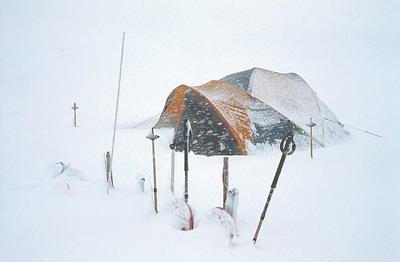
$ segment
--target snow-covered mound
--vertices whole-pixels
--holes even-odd
[[[299,75],[292,73],[284,74],[258,68],[248,70],[229,75],[220,80],[234,85],[270,106],[282,114],[299,127],[309,134],[309,129],[310,117],[316,125],[313,129],[313,137],[321,146],[333,144],[348,136],[348,133],[340,123],[333,112],[328,108],[305,81]]]

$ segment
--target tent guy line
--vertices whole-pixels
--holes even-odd
[[[380,135],[369,131],[368,130],[364,130],[350,125],[344,124],[338,121],[332,120],[326,117],[323,118],[323,119],[331,122],[339,124],[339,125],[347,127],[358,131],[363,132],[367,134],[381,138],[384,137]]]

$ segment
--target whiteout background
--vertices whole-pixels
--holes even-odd
[[[223,261],[227,260],[284,261],[395,261],[400,260],[400,192],[400,182],[396,163],[399,144],[399,109],[400,28],[399,1],[152,1],[1,1],[0,6],[0,66],[1,116],[0,143],[0,261],[173,261]],[[288,158],[256,247],[250,243],[279,158],[279,152],[252,157],[231,159],[231,184],[241,191],[238,219],[239,237],[234,247],[229,247],[223,229],[216,224],[208,223],[205,218],[208,209],[220,205],[222,159],[191,156],[190,200],[201,220],[194,232],[182,232],[174,228],[171,215],[166,208],[170,196],[168,190],[169,153],[165,136],[157,143],[157,152],[161,210],[157,217],[152,212],[150,194],[142,194],[137,190],[136,175],[151,175],[150,143],[144,137],[148,129],[129,129],[137,123],[161,111],[168,93],[179,84],[197,85],[255,66],[282,72],[296,72],[307,81],[341,121],[382,134],[382,140],[355,132],[352,140],[342,145],[317,151],[315,160],[311,162],[307,152],[298,152]],[[106,197],[102,153],[110,149],[122,30],[127,33],[114,171],[117,189]],[[85,182],[70,177],[71,191],[67,193],[62,180],[52,178],[47,167],[51,161],[65,161],[81,171]],[[72,128],[72,103],[76,101],[80,107],[78,114],[79,128]],[[182,179],[182,171],[178,162],[178,184]],[[177,196],[182,193],[181,182],[177,187]]]

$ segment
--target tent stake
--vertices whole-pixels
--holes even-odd
[[[277,185],[278,180],[284,163],[286,158],[286,155],[291,155],[295,150],[296,146],[293,140],[293,135],[289,135],[282,140],[280,144],[280,149],[282,153],[282,155],[276,172],[272,183],[271,186],[268,197],[263,210],[254,236],[253,239],[254,244],[256,243],[260,229],[265,218],[268,207],[272,197],[274,191]]]

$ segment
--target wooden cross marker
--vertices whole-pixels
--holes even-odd
[[[73,107],[70,108],[74,110],[74,127],[77,127],[77,120],[76,122],[77,118],[76,115],[76,111],[79,107],[76,106],[76,102],[74,102]]]
[[[308,125],[307,126],[311,127],[310,128],[310,153],[312,159],[313,157],[313,136],[312,129],[315,125],[316,127],[316,123],[312,122],[312,118],[310,118],[310,122],[306,124]]]

